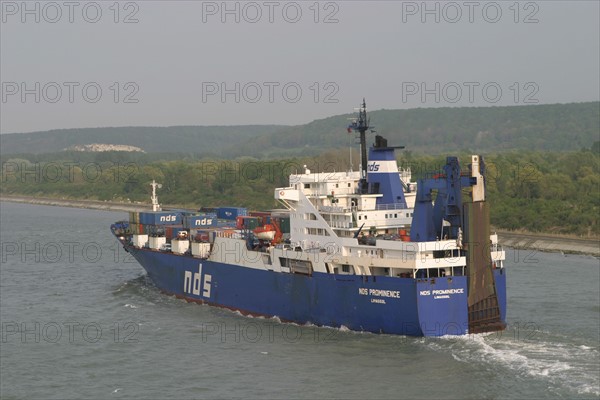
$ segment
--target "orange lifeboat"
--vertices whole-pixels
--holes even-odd
[[[265,224],[265,225],[255,228],[253,231],[255,235],[258,239],[271,241],[275,238],[277,231],[275,227],[271,224]]]

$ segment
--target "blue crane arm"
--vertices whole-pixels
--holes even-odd
[[[417,191],[411,229],[411,241],[430,241],[447,238],[452,239],[458,237],[459,228],[462,228],[462,188],[470,187],[477,184],[477,178],[470,176],[462,176],[460,166],[457,157],[448,157],[444,169],[444,174],[432,178],[420,179],[417,183]],[[484,172],[483,162],[480,167],[480,172]],[[434,200],[433,196],[433,190],[438,191]]]

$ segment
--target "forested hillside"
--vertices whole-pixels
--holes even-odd
[[[63,129],[39,132],[7,134],[0,135],[0,153],[5,154],[27,153],[31,154],[56,153],[75,145],[85,145],[94,143],[128,145],[139,147],[149,153],[177,153],[181,152],[217,156],[223,156],[222,151],[233,143],[241,143],[252,138],[280,130],[282,126],[270,125],[248,125],[244,126],[186,126],[164,127],[115,127],[71,129]]]
[[[405,146],[411,151],[426,154],[444,154],[457,151],[498,152],[510,150],[574,151],[590,147],[600,137],[600,102],[498,107],[448,108],[430,108],[403,110],[379,110],[370,112],[371,123],[378,134],[385,136],[391,144]],[[94,143],[130,145],[139,147],[149,153],[182,153],[190,157],[206,157],[233,158],[244,156],[263,158],[276,158],[318,154],[324,151],[353,145],[355,136],[347,134],[345,129],[353,115],[348,114],[331,117],[296,126],[186,126],[164,127],[128,127],[60,130],[29,133],[5,134],[0,136],[0,151],[4,154],[29,153],[34,154],[58,152],[73,145],[82,145]]]

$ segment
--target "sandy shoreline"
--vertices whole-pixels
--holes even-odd
[[[503,246],[518,249],[529,249],[543,251],[593,255],[597,257],[600,256],[600,240],[596,239],[591,239],[577,238],[565,236],[552,236],[539,234],[498,231],[499,239]],[[0,201],[53,206],[94,209],[110,211],[141,211],[150,210],[149,204],[112,202],[106,201],[82,200],[65,199],[43,198],[39,198],[24,196],[14,196],[0,195]]]

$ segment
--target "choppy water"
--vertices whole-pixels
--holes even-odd
[[[109,223],[126,217],[123,213],[1,203],[0,317],[2,330],[0,361],[0,396],[5,399],[28,398],[148,398],[443,398],[447,399],[512,398],[598,398],[600,394],[600,267],[598,258],[526,251],[508,252],[508,330],[502,333],[433,339],[369,334],[281,323],[274,319],[250,319],[225,310],[188,303],[160,293],[145,276],[141,267],[120,252],[109,232]]]

